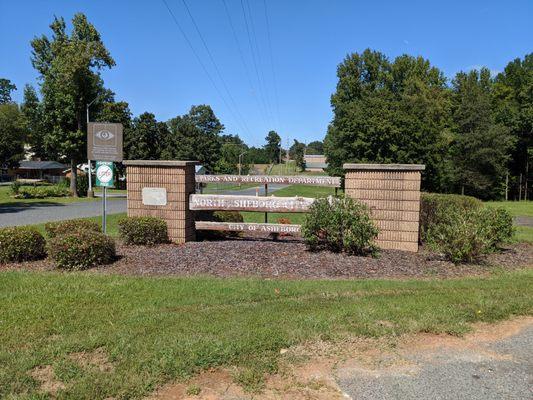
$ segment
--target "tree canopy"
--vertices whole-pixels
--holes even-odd
[[[0,104],[4,104],[13,102],[12,101],[11,92],[16,90],[18,88],[8,79],[4,78],[0,78]]]

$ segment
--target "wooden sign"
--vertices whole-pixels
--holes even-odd
[[[293,184],[319,186],[338,187],[342,185],[339,177],[323,176],[307,176],[303,175],[287,176],[265,175],[196,175],[196,183],[206,183],[210,182],[219,183],[246,183],[269,184]]]
[[[216,222],[198,221],[194,224],[197,230],[226,231],[254,232],[269,233],[284,233],[297,235],[300,234],[301,226],[294,224],[281,224],[259,223],[234,223]]]
[[[240,211],[287,212],[307,212],[315,199],[302,197],[265,197],[251,196],[229,195],[192,194],[189,199],[189,206],[191,210],[217,210]]]

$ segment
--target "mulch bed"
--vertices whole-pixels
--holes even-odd
[[[238,276],[243,277],[324,279],[369,278],[412,278],[455,277],[486,274],[497,268],[510,270],[533,266],[533,244],[518,244],[510,246],[501,253],[489,255],[479,263],[454,265],[438,256],[423,249],[418,253],[389,250],[383,250],[378,258],[352,256],[340,253],[308,251],[302,242],[290,239],[277,241],[265,240],[258,238],[237,239],[193,242],[182,245],[165,244],[152,247],[117,245],[118,260],[110,265],[95,267],[92,272],[148,276],[179,276],[208,275],[220,277]],[[48,260],[0,266],[0,270],[14,268],[45,270],[54,269],[53,264]]]

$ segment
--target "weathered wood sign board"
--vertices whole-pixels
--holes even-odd
[[[194,224],[197,230],[226,231],[254,232],[269,233],[283,233],[299,235],[301,230],[301,226],[294,224],[281,224],[259,223],[232,223],[216,222],[198,221]]]
[[[339,177],[323,176],[297,176],[255,175],[196,175],[195,179],[197,183],[207,183],[211,182],[218,183],[237,183],[278,184],[292,184],[334,187],[341,187],[341,182]]]
[[[192,194],[189,199],[189,208],[192,210],[218,210],[241,211],[288,212],[307,212],[315,199],[302,197],[265,197],[251,196],[229,195]]]

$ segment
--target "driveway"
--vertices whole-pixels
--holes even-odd
[[[36,224],[53,221],[78,218],[93,217],[102,215],[102,201],[88,201],[68,203],[63,203],[44,202],[26,203],[19,205],[11,204],[8,206],[3,206],[0,202],[0,227]],[[126,199],[112,199],[107,202],[107,209],[109,214],[121,213],[126,211]]]
[[[393,355],[389,354],[378,361],[378,365],[371,368],[360,365],[346,366],[337,370],[337,383],[346,398],[361,400],[418,399],[452,400],[495,400],[499,399],[516,400],[528,400],[533,398],[533,324],[529,323],[513,332],[504,332],[503,338],[493,338],[499,334],[497,329],[468,337],[464,340],[449,338],[428,340],[418,344],[408,351],[401,351]]]

